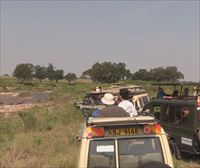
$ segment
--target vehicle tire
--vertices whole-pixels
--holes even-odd
[[[198,130],[197,131],[197,136],[199,144],[200,144],[200,129]]]
[[[180,160],[181,158],[181,154],[179,149],[175,142],[171,139],[169,141],[169,145],[172,156],[175,156],[177,160]]]

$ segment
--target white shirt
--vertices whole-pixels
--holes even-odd
[[[137,112],[135,108],[131,102],[127,100],[124,100],[118,104],[118,107],[120,107],[124,109],[125,111],[129,113],[131,117],[134,116],[138,115],[137,114]]]

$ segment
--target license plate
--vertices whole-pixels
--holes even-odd
[[[140,133],[140,129],[138,128],[109,128],[108,130],[108,134],[111,136],[123,136],[136,135]]]

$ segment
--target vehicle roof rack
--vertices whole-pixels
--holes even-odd
[[[136,125],[153,124],[158,122],[152,117],[150,116],[137,116],[135,117],[111,117],[99,118],[95,118],[91,117],[86,120],[87,127],[88,126],[108,126],[125,125]]]
[[[146,89],[141,86],[130,85],[128,86],[121,86],[106,88],[99,92],[97,92],[93,90],[86,93],[87,94],[92,94],[96,95],[108,93],[108,92],[111,93],[115,95],[119,94],[119,90],[125,88],[127,88],[130,92],[131,95],[138,94],[146,93]]]
[[[188,82],[182,81],[184,82],[153,82],[152,85],[153,85],[162,86],[160,85],[165,86],[200,86],[200,82]]]
[[[196,88],[196,95],[193,96],[195,97],[199,96],[200,92],[200,81],[198,82],[189,82],[183,81],[181,82],[156,82],[152,83],[152,85],[156,85],[160,87],[161,86],[173,86],[175,91],[176,87],[176,86],[180,86],[181,87],[180,92],[180,96],[182,95],[182,91],[183,87],[190,86],[195,86]],[[182,98],[184,97],[179,97],[179,99]]]

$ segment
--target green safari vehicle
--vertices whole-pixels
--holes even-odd
[[[154,115],[155,119],[159,120],[160,123],[168,135],[168,139],[170,147],[171,153],[175,155],[177,159],[181,159],[181,152],[185,152],[187,153],[200,155],[200,94],[199,90],[200,86],[200,83],[195,83],[196,86],[191,95],[184,96],[181,93],[176,97],[168,95],[162,98],[158,98],[152,99],[152,101],[143,108],[143,112],[148,112]],[[179,84],[175,83],[174,88],[180,85],[181,91],[185,87],[192,84],[181,83]]]

